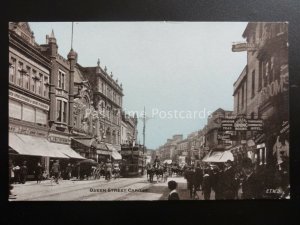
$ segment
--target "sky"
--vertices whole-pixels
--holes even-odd
[[[243,41],[242,34],[247,24],[243,22],[74,22],[73,37],[73,48],[78,54],[78,63],[83,66],[96,66],[99,57],[101,67],[106,66],[109,73],[123,85],[123,110],[131,115],[135,112],[142,118],[144,106],[148,118],[146,122],[146,133],[145,144],[148,149],[155,149],[162,145],[175,134],[181,134],[185,137],[192,132],[203,128],[207,122],[207,115],[220,107],[226,110],[233,110],[233,85],[247,63],[246,52],[231,52],[232,42]],[[66,58],[71,46],[72,22],[29,22],[30,26],[34,34],[36,42],[43,45],[46,41],[46,35],[51,33],[53,28],[57,41],[59,53]],[[138,141],[143,142],[142,131],[143,124],[140,118],[138,125]]]

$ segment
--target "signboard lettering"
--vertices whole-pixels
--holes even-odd
[[[28,97],[13,91],[9,90],[9,97],[13,99],[17,99],[18,100],[34,106],[48,111],[49,109],[49,105],[45,104],[41,102]]]
[[[232,52],[250,51],[256,51],[258,49],[258,45],[255,43],[233,43],[232,48]]]

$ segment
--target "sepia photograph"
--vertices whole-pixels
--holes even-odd
[[[290,199],[289,116],[289,44],[288,35],[289,23],[285,21],[267,22],[175,22],[171,21],[141,22],[15,22],[8,23],[9,97],[9,119],[8,142],[9,168],[8,201],[108,201],[233,200]]]

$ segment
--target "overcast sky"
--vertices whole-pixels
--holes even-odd
[[[231,52],[232,42],[243,41],[242,34],[247,24],[243,22],[129,22],[80,22],[74,24],[74,37],[73,48],[78,54],[78,62],[83,66],[96,66],[98,57],[103,69],[106,64],[109,74],[112,70],[114,75],[123,85],[124,92],[123,107],[127,112],[134,111],[142,112],[145,105],[147,116],[154,117],[146,122],[146,148],[155,149],[165,143],[166,139],[175,134],[183,134],[184,136],[205,126],[208,114],[220,107],[227,110],[233,110],[233,84],[243,69],[247,61],[245,52]],[[37,23],[29,23],[38,44],[45,44],[46,34],[50,34],[53,28],[59,47],[59,53],[66,58],[71,46],[71,22],[65,23],[43,22]],[[142,121],[139,119],[139,139],[142,144]]]

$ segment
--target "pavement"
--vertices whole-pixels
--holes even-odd
[[[178,183],[177,191],[181,200],[191,200],[187,187],[186,180],[182,177],[169,177],[167,182],[157,182],[155,177],[153,183],[149,183],[145,175],[144,177],[132,178],[119,178],[108,181],[103,178],[96,180],[61,180],[58,184],[54,183],[49,180],[43,181],[39,184],[35,181],[29,181],[24,184],[14,184],[13,194],[17,195],[15,199],[8,199],[11,201],[144,201],[167,200],[168,198],[169,190],[167,186],[168,181],[173,180]],[[199,200],[203,200],[202,192],[198,191]],[[214,199],[214,193],[212,193],[211,199]]]

